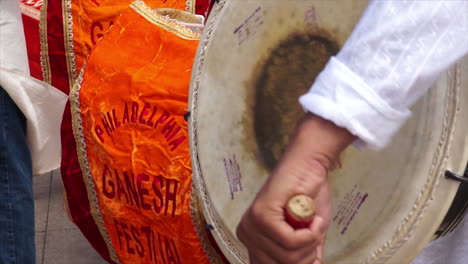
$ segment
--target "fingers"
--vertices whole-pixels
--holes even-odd
[[[330,198],[326,176],[327,170],[319,162],[306,162],[300,159],[285,159],[282,164],[271,176],[258,194],[248,210],[244,215],[237,229],[237,235],[239,239],[247,248],[251,264],[292,264],[315,264],[318,252],[317,247],[322,241],[327,228],[330,217]],[[298,194],[306,194],[321,204],[316,209],[316,213],[309,227],[296,230],[285,221],[284,209],[290,198]]]
[[[330,223],[331,217],[331,210],[330,193],[329,187],[327,182],[318,192],[317,196],[314,197],[316,206],[316,213],[309,227],[310,232],[321,235],[320,240],[323,245],[323,237],[328,229]]]
[[[283,216],[278,217],[274,216],[270,218],[264,217],[266,214],[255,215],[252,210],[248,210],[244,216],[240,224],[237,229],[237,237],[249,250],[250,257],[251,261],[256,261],[260,263],[292,263],[299,264],[306,263],[311,264],[314,260],[317,252],[316,248],[318,244],[322,239],[322,235],[312,229],[319,230],[324,224],[321,218],[314,219],[315,227],[312,224],[310,228],[295,230],[286,223]]]
[[[250,254],[249,252],[249,260],[250,264],[281,264],[267,255],[266,253],[259,251],[260,252],[256,252],[256,254]]]
[[[316,230],[322,230],[326,225],[321,217],[316,217],[309,228],[294,230],[283,220],[276,222],[280,224],[275,227],[274,225],[267,227],[253,223],[250,215],[247,212],[237,229],[237,236],[242,243],[246,246],[249,252],[251,263],[266,264],[288,264],[292,263],[297,264],[313,264],[319,252],[317,248],[322,240],[323,235]]]
[[[283,210],[273,210],[267,207],[253,205],[246,213],[238,227],[237,232],[238,239],[248,248],[252,263],[271,263],[288,264],[292,263],[299,264],[312,264],[316,259],[318,252],[317,247],[323,240],[324,234],[328,225],[327,222],[328,217],[323,217],[319,212],[313,219],[311,225],[307,228],[294,230],[285,220]],[[319,191],[319,193],[328,193]]]
[[[242,223],[246,224],[248,223],[256,227],[257,231],[262,233],[263,235],[283,248],[293,250],[303,248],[308,245],[316,246],[322,239],[323,234],[327,231],[330,216],[329,207],[330,203],[326,201],[322,201],[323,205],[317,211],[310,224],[309,228],[294,229],[286,220],[283,207],[278,210],[274,208],[268,208],[260,203],[254,205],[248,210],[244,216]],[[328,191],[322,191],[318,192],[328,195]],[[264,212],[275,212],[268,215]]]
[[[310,254],[307,256],[301,259],[295,260],[286,260],[282,262],[279,262],[270,257],[264,252],[259,252],[256,254],[249,254],[249,263],[252,264],[321,264],[321,260],[317,259],[316,254]]]
[[[322,243],[317,247],[317,255],[316,260],[315,262],[319,264],[322,263],[323,258],[324,254],[324,242],[325,238]]]
[[[280,207],[279,210],[272,208],[266,208],[260,203],[258,204],[254,204],[246,213],[243,218],[240,226],[246,230],[250,229],[249,225],[254,226],[260,232],[262,236],[267,238],[282,248],[292,250],[303,248],[308,245],[316,246],[320,242],[323,231],[323,227],[325,226],[321,217],[315,217],[310,228],[299,229],[295,230],[286,222],[284,215],[284,209]],[[275,212],[267,215],[265,212]]]
[[[268,255],[270,259],[271,259],[279,263],[300,263],[306,259],[315,258],[316,252],[317,243],[311,244],[307,244],[300,248],[285,248],[281,245],[272,240],[266,236],[259,236],[255,240],[249,240],[245,239],[245,231],[241,226],[238,230],[238,236],[241,241],[249,248],[256,247],[256,254]],[[312,263],[311,261],[307,263]]]
[[[332,214],[331,210],[330,191],[329,185],[327,182],[318,192],[317,196],[315,198],[314,196],[315,200],[317,215],[318,215],[323,218],[324,222],[323,223],[324,225],[320,227],[324,229],[320,229],[321,233],[324,233],[325,230],[327,230],[331,219],[331,214]]]
[[[277,206],[269,200],[270,204],[262,202],[262,197],[257,197],[257,201],[253,203],[249,210],[245,213],[237,229],[237,235],[239,239],[248,249],[251,263],[269,263],[288,264],[292,263],[297,264],[313,264],[316,258],[318,252],[317,247],[322,240],[326,230],[328,217],[322,217],[320,209],[309,227],[295,230],[285,221],[283,206]],[[328,195],[328,191],[319,191],[316,193]],[[326,206],[322,209],[327,215]]]
[[[316,259],[316,255],[317,251],[315,247],[310,249],[306,252],[299,253],[302,255],[297,255],[285,254],[280,256],[278,255],[271,255],[265,250],[257,250],[259,251],[249,253],[250,264],[292,264],[290,263],[299,264],[313,264]]]
[[[318,260],[316,254],[309,254],[309,255],[300,260],[300,261],[294,263],[301,264],[313,264],[317,263]],[[316,252],[315,250],[314,252]],[[320,261],[319,262],[320,264]]]

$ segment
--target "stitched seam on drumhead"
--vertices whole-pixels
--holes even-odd
[[[366,264],[377,263],[384,263],[401,248],[406,241],[410,238],[413,231],[421,220],[426,209],[431,203],[433,199],[433,195],[437,188],[440,178],[443,177],[444,172],[442,168],[446,167],[447,159],[446,153],[449,152],[453,138],[454,130],[454,124],[456,123],[457,115],[456,109],[460,106],[458,97],[460,89],[460,73],[459,66],[455,65],[449,72],[449,86],[445,105],[447,105],[444,116],[443,127],[438,146],[432,164],[429,175],[431,175],[417,199],[415,204],[412,209],[395,232],[394,236],[381,247],[373,252],[369,258],[365,262]],[[449,104],[453,101],[453,104]]]
[[[196,122],[197,124],[197,108],[198,94],[201,77],[201,70],[204,65],[204,61],[208,44],[210,43],[215,24],[219,19],[220,14],[227,0],[220,0],[214,7],[211,14],[212,21],[205,29],[206,31],[205,36],[200,44],[200,54],[197,61],[197,66],[194,70],[194,84],[192,90],[192,96],[190,109],[192,114],[190,125],[192,131],[191,146],[194,154],[192,158],[193,176],[193,183],[197,186],[194,190],[202,201],[201,205],[205,216],[209,222],[214,228],[214,232],[218,235],[222,242],[229,250],[239,263],[247,263],[247,257],[234,245],[230,236],[225,233],[223,228],[219,221],[207,192],[206,187],[201,175],[202,175],[197,148],[198,144],[197,131]]]
[[[90,203],[91,214],[107,246],[111,259],[118,264],[121,264],[108,234],[105,228],[105,224],[100,211],[99,204],[99,199],[97,195],[93,177],[90,170],[89,164],[87,160],[86,141],[85,143],[81,114],[79,97],[80,97],[81,84],[86,66],[85,64],[70,93],[70,100],[72,115],[72,127],[77,146],[76,145],[79,163],[82,173],[87,191],[89,203]]]

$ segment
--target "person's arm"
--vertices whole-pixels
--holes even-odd
[[[316,256],[316,247],[323,242],[323,236],[330,221],[330,202],[327,178],[327,172],[337,164],[341,152],[357,138],[347,131],[322,118],[308,114],[298,128],[289,145],[282,159],[257,196],[254,204],[246,213],[237,231],[238,238],[249,248],[251,264],[260,263],[293,263],[298,264],[312,263]],[[309,228],[294,230],[284,219],[284,207],[288,200],[297,194],[304,194],[313,198],[316,202],[316,216]]]

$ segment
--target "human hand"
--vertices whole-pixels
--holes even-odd
[[[298,159],[291,157],[281,163],[258,194],[253,204],[245,214],[237,231],[238,238],[244,243],[249,250],[250,264],[276,263],[287,264],[293,263],[302,264],[314,263],[318,252],[317,247],[323,244],[325,232],[327,228],[330,216],[330,200],[328,183],[326,179],[327,170],[325,166],[315,160],[301,166],[294,164]],[[310,227],[296,230],[287,223],[284,216],[284,209],[287,202],[296,194],[304,194],[314,199],[317,205],[315,214]]]
[[[319,264],[323,255],[323,247],[326,233],[330,220],[331,208],[329,188],[327,177],[328,170],[332,169],[341,151],[356,138],[344,129],[338,127],[327,121],[310,114],[300,126],[278,165],[260,191],[250,207],[244,215],[237,230],[237,235],[241,242],[248,248],[250,264],[297,264]],[[316,201],[316,213],[309,227],[295,230],[285,221],[284,210],[285,206],[290,198],[298,194],[305,194]]]

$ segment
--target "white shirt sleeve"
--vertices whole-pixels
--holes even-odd
[[[441,73],[468,52],[468,0],[443,0],[439,1],[429,0],[374,0],[369,5],[350,37],[337,55],[331,59],[308,93],[302,96],[299,101],[306,110],[325,118],[344,128],[359,137],[359,142],[372,149],[379,149],[386,146],[411,113],[409,109],[432,85]]]

